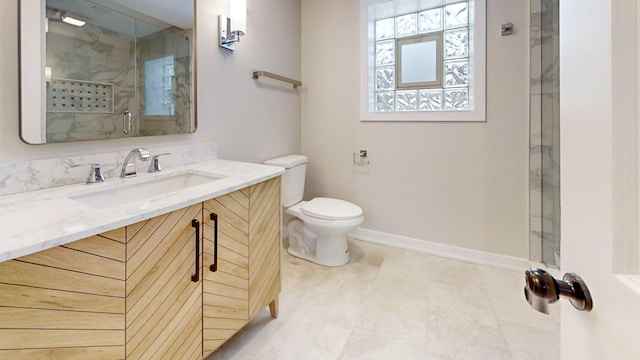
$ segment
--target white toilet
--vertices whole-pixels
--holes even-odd
[[[288,252],[292,255],[326,266],[340,266],[349,262],[350,257],[346,234],[361,224],[364,220],[362,208],[346,201],[330,198],[315,198],[309,201],[301,201],[303,197],[307,162],[307,157],[302,155],[290,155],[266,161],[265,164],[286,168],[282,177],[281,196],[285,213],[294,217],[287,222],[286,229],[289,240]]]

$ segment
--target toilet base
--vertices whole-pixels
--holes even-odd
[[[323,266],[331,267],[335,267],[340,266],[347,264],[350,260],[350,256],[348,247],[344,257],[343,255],[340,259],[333,258],[329,260],[325,259],[317,259],[315,252],[311,252],[303,253],[296,250],[290,247],[286,251],[291,255]]]
[[[289,246],[287,250],[291,255],[325,266],[341,266],[349,262],[351,258],[347,241],[347,232],[362,223],[362,218],[356,219],[352,219],[342,222],[332,222],[324,220],[320,221],[316,219],[306,218],[304,221],[298,217],[294,217],[287,222],[286,231],[289,242]]]
[[[346,234],[320,234],[315,232],[310,229],[299,219],[291,219],[287,225],[287,230],[289,241],[289,245],[287,250],[291,255],[325,266],[340,266],[350,262],[350,255],[347,241]]]

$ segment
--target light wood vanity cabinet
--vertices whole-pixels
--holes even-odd
[[[280,288],[280,181],[278,177],[217,198],[118,229],[0,264],[0,359],[177,359],[186,360],[206,357],[242,327],[262,309],[269,304],[272,316],[277,317],[277,299]],[[211,213],[217,214],[217,252],[214,246],[216,224],[212,218]],[[215,263],[217,267],[215,273],[210,266]]]
[[[277,300],[280,289],[280,177],[204,202],[204,248],[203,311],[204,319],[203,346],[204,354],[208,355],[238,331],[264,307],[269,305],[272,317],[277,317]]]

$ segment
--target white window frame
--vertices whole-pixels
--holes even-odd
[[[444,46],[443,31],[416,35],[413,36],[395,39],[395,65],[396,77],[395,86],[397,90],[424,89],[441,88],[443,83],[444,64],[443,57]],[[403,77],[403,65],[402,61],[403,55],[402,45],[423,43],[424,42],[436,42],[436,52],[437,56],[436,63],[436,80],[419,82],[409,82],[405,83],[402,81]]]
[[[375,42],[373,29],[375,22],[369,22],[369,7],[391,1],[401,2],[398,0],[360,0],[360,121],[448,122],[481,122],[486,121],[486,0],[469,0],[470,56],[472,67],[469,71],[470,75],[469,101],[471,110],[441,111],[408,111],[370,112],[370,104],[375,98],[369,98],[370,87],[374,86],[373,82],[369,85],[369,77],[373,78],[374,67],[373,56]],[[459,2],[455,0],[441,0],[442,5]],[[396,15],[403,15],[399,11]],[[421,1],[413,0],[417,3]]]

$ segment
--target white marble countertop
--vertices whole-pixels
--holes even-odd
[[[194,164],[172,167],[156,173],[138,172],[138,177],[125,179],[117,178],[108,178],[104,183],[69,185],[0,197],[0,262],[9,260],[58,246],[141,221],[210,199],[284,174],[284,169],[265,165],[222,160],[212,160]],[[190,187],[147,199],[117,206],[100,208],[86,205],[73,199],[69,196],[89,192],[116,189],[124,185],[143,183],[159,177],[167,177],[186,172],[196,173],[224,178],[209,183]]]

